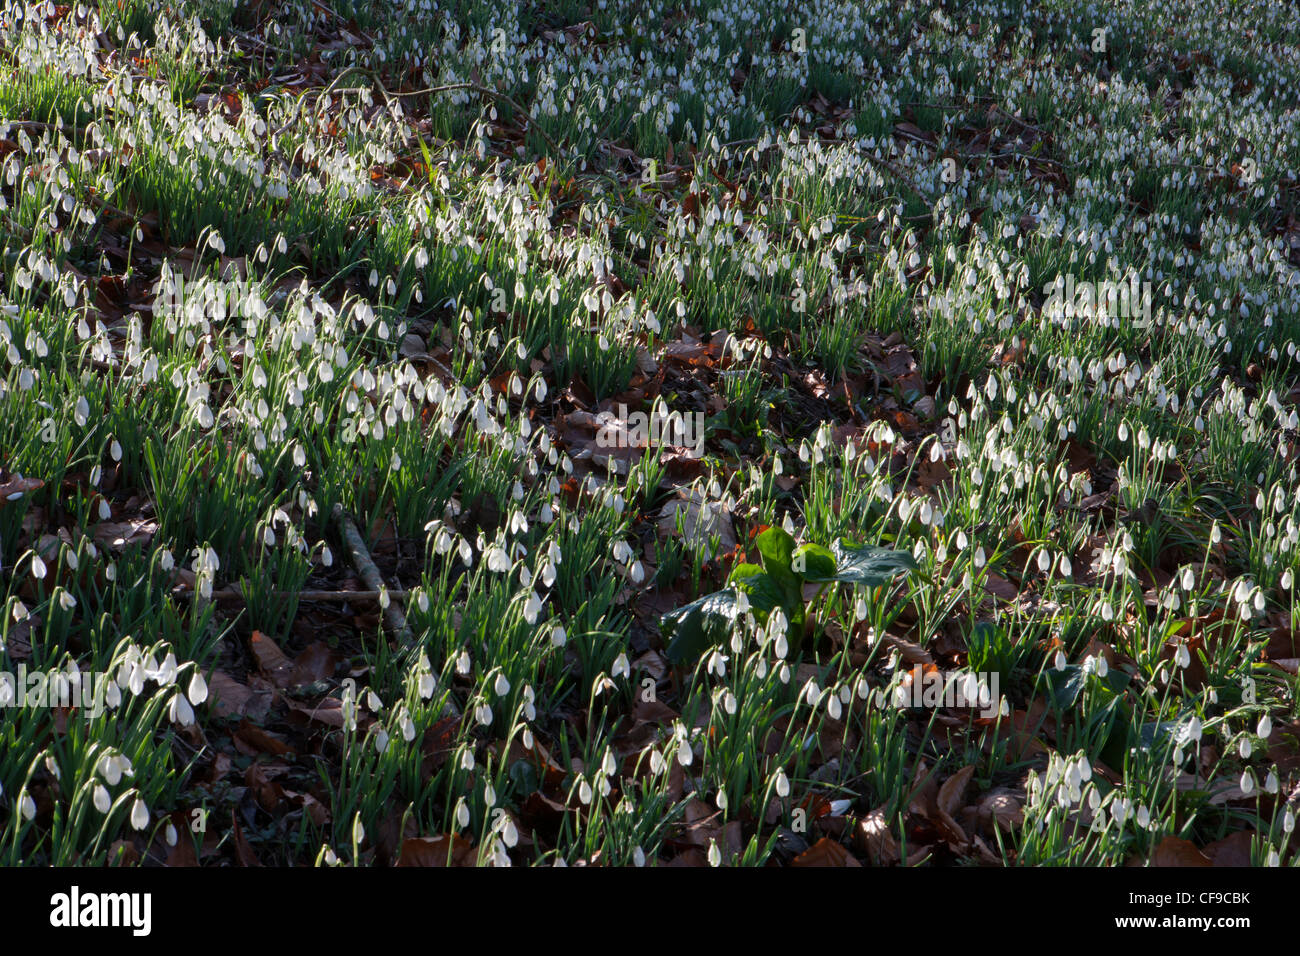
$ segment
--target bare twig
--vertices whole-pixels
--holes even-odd
[[[368,549],[355,524],[343,509],[341,504],[336,504],[333,510],[333,517],[338,531],[347,546],[354,566],[364,582],[375,592],[388,591],[383,579],[370,556]],[[401,604],[397,602],[390,602],[384,609],[384,615],[394,635],[403,645],[410,646],[414,644],[414,636],[407,622]]]
[[[351,591],[343,590],[309,589],[298,591],[277,590],[270,592],[270,596],[283,599],[295,598],[302,602],[327,603],[372,603],[380,601],[382,592],[378,590]],[[215,590],[211,593],[210,601],[244,600],[245,596],[241,588],[234,587]],[[389,598],[396,601],[403,601],[410,595],[410,591],[394,589],[386,592]],[[190,589],[181,589],[173,592],[175,596],[183,598],[193,597],[197,592]]]

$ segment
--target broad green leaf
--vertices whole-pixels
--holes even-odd
[[[762,559],[764,569],[784,590],[796,593],[800,591],[801,583],[792,570],[791,560],[796,544],[794,538],[780,527],[771,526],[757,536],[756,543]]]
[[[676,665],[691,663],[699,659],[710,647],[720,643],[726,638],[742,613],[738,605],[739,592],[734,586],[704,596],[663,616],[661,620],[661,630],[666,643],[665,655]],[[757,603],[753,596],[749,596],[751,606]]]
[[[1045,671],[1043,676],[1048,686],[1050,696],[1058,708],[1069,709],[1076,706],[1087,684],[1088,674],[1081,666],[1071,664],[1059,670],[1053,668]],[[1100,680],[1102,685],[1114,694],[1120,693],[1130,680],[1127,674],[1118,670],[1111,670]]]
[[[831,580],[873,587],[885,585],[900,573],[916,569],[917,565],[910,552],[873,546],[847,547],[837,541],[834,546],[837,571]]]
[[[1195,713],[1189,712],[1172,721],[1144,723],[1139,730],[1139,742],[1142,749],[1149,749],[1159,744],[1166,744],[1172,749],[1178,747],[1188,750],[1195,746],[1198,738],[1195,733],[1196,717]]]
[[[837,572],[836,558],[830,550],[820,545],[809,543],[799,547],[793,552],[791,562],[792,570],[805,581],[814,582],[824,582],[833,581]]]
[[[765,573],[762,566],[754,563],[743,562],[736,565],[732,570],[728,578],[729,583]]]
[[[731,586],[744,591],[755,614],[755,618],[760,624],[766,622],[769,612],[775,607],[784,605],[786,596],[778,584],[756,564],[741,564],[734,569],[730,577]],[[791,610],[787,607],[787,617]]]

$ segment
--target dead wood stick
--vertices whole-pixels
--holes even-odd
[[[332,603],[345,603],[351,601],[371,603],[379,601],[382,592],[375,590],[363,590],[355,591],[339,590],[307,589],[298,591],[278,590],[270,592],[270,596],[277,598],[296,598],[303,602]],[[234,587],[215,590],[211,593],[211,601],[236,600],[245,599],[241,589]],[[411,592],[405,590],[388,590],[387,595],[394,600],[405,600]],[[175,592],[177,597],[192,597],[196,592],[190,589],[182,589]]]
[[[340,535],[347,546],[354,566],[366,585],[375,592],[388,591],[381,575],[370,555],[368,549],[355,524],[343,509],[341,504],[335,504],[333,511],[333,517]],[[410,646],[415,643],[414,636],[407,622],[400,602],[389,601],[384,609],[384,615],[394,635],[403,645]]]
[[[336,503],[332,512],[335,523],[349,550],[353,564],[365,583],[375,592],[387,591],[382,578],[369,553],[368,549],[355,524],[340,505]],[[384,615],[395,635],[407,650],[412,650],[416,644],[414,636],[407,622],[400,601],[390,601],[384,609]],[[442,717],[460,719],[461,712],[449,691],[441,712]]]

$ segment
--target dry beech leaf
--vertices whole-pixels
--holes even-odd
[[[218,717],[231,718],[248,717],[254,720],[261,720],[267,716],[273,700],[273,692],[253,689],[243,684],[221,671],[216,671],[208,678],[209,700]]]
[[[430,837],[412,837],[404,840],[396,867],[454,867],[475,866],[477,853],[474,846],[465,838],[458,834]]]
[[[1149,865],[1155,867],[1207,867],[1212,865],[1210,859],[1188,840],[1167,835],[1153,851],[1149,859]]]
[[[995,825],[1005,831],[1009,831],[1023,822],[1024,815],[1021,803],[1015,796],[1006,792],[992,791],[982,799],[977,808],[978,818],[983,825],[991,828]]]
[[[974,771],[974,766],[968,765],[963,767],[945,781],[939,791],[937,803],[940,811],[950,816],[954,815],[964,804],[965,790]]]
[[[1254,835],[1252,831],[1237,831],[1222,839],[1209,844],[1203,850],[1204,855],[1209,859],[1212,866],[1219,867],[1252,867],[1251,847]]]
[[[856,848],[867,857],[872,864],[882,866],[897,863],[900,858],[900,852],[897,842],[889,828],[885,815],[882,810],[876,809],[859,820],[854,830],[854,843]]]
[[[275,641],[259,631],[253,630],[250,640],[250,647],[262,671],[276,686],[282,689],[290,686],[290,678],[295,665],[284,653]]]
[[[861,865],[844,846],[826,837],[822,837],[810,848],[795,858],[790,864],[795,867],[860,867]]]

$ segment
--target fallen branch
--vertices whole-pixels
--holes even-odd
[[[350,552],[354,566],[364,582],[376,593],[387,590],[382,578],[369,553],[368,549],[355,524],[343,509],[341,504],[335,504],[332,514],[336,525]],[[414,650],[416,642],[399,601],[390,601],[384,609],[384,615],[395,635],[407,650]],[[460,719],[461,713],[449,691],[441,712],[442,717]],[[391,595],[395,593],[407,594],[405,592],[387,592]]]
[[[335,504],[332,514],[339,533],[347,546],[354,566],[364,582],[376,593],[388,590],[378,569],[371,558],[368,549],[355,524],[343,509],[341,504]],[[401,603],[390,601],[384,609],[384,615],[395,637],[404,645],[409,647],[415,643],[414,636],[406,620]]]
[[[380,601],[383,592],[376,590],[349,591],[337,590],[309,589],[298,591],[275,590],[269,593],[271,597],[283,599],[296,598],[301,602],[330,603],[363,602],[375,603]],[[215,590],[211,593],[210,601],[244,600],[243,589],[232,587]],[[387,590],[387,595],[391,600],[404,601],[411,592],[404,590]],[[191,589],[183,588],[173,592],[175,596],[182,598],[191,598],[197,593]]]

